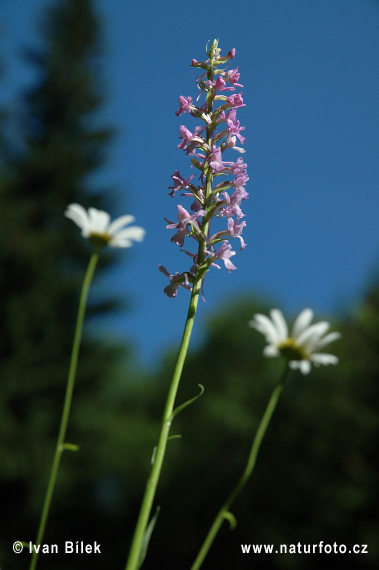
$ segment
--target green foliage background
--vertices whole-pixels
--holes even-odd
[[[68,228],[62,214],[70,201],[110,208],[104,192],[90,186],[89,177],[103,162],[112,130],[93,126],[103,97],[98,83],[99,29],[91,0],[65,0],[48,12],[44,28],[45,51],[28,54],[39,78],[25,99],[22,145],[10,148],[5,127],[0,137],[1,160],[0,201],[2,216],[1,240],[0,367],[0,564],[3,570],[28,568],[30,554],[14,555],[12,545],[15,540],[34,541],[56,440],[65,387],[80,285],[90,251],[74,227]],[[337,560],[349,568],[376,568],[379,562],[378,468],[379,282],[373,282],[362,305],[352,314],[338,320],[325,316],[344,337],[332,347],[341,360],[339,366],[316,369],[307,377],[292,373],[265,438],[253,477],[233,508],[238,524],[232,532],[225,523],[203,567],[224,570],[258,567],[262,569],[317,568],[326,561],[336,562],[334,555],[242,555],[240,544],[325,544],[368,545],[368,555],[345,555]],[[159,428],[160,420],[178,346],[172,348],[153,372],[136,369],[126,349],[90,336],[91,317],[120,307],[110,293],[109,303],[91,299],[87,331],[82,348],[67,441],[80,445],[79,453],[64,453],[44,543],[59,545],[60,554],[40,556],[39,569],[123,568]],[[261,299],[249,297],[226,304],[215,316],[211,314],[203,345],[188,356],[178,399],[178,404],[198,393],[198,383],[206,387],[203,397],[176,417],[171,433],[182,437],[170,441],[156,503],[161,510],[143,569],[188,569],[217,510],[243,470],[254,434],[271,392],[281,372],[282,362],[262,358],[263,338],[246,325],[255,312],[266,312],[270,306]],[[64,540],[101,543],[101,555],[63,555]],[[99,274],[116,260],[106,253]]]

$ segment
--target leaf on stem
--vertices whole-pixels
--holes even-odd
[[[62,446],[62,450],[77,451],[79,450],[79,446],[75,444],[65,443]]]
[[[200,393],[196,396],[188,400],[182,404],[177,407],[173,412],[171,417],[171,421],[173,420],[175,416],[185,408],[194,402],[202,396],[204,392],[204,387],[200,384],[197,385],[200,387]]]
[[[233,530],[236,528],[237,524],[236,518],[234,516],[230,511],[225,511],[223,514],[223,518],[230,522],[230,529]]]
[[[158,505],[156,512],[154,516],[151,520],[145,531],[142,541],[141,548],[138,565],[138,569],[141,568],[146,556],[151,536],[153,531],[160,511],[160,507]]]

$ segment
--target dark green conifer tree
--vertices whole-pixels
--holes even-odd
[[[0,480],[1,522],[7,521],[7,528],[0,540],[13,539],[23,533],[22,540],[34,540],[59,426],[76,318],[80,289],[91,250],[78,229],[63,216],[67,205],[76,202],[109,210],[109,199],[91,184],[91,177],[103,163],[112,131],[98,126],[102,95],[99,71],[101,48],[98,20],[93,0],[64,0],[54,3],[44,16],[41,49],[28,52],[28,58],[36,70],[36,81],[25,97],[21,132],[23,136],[13,153],[1,166],[0,205],[2,214],[0,260],[1,268],[0,293],[0,453],[2,466]],[[84,403],[89,423],[94,412],[88,404],[89,399],[100,400],[120,363],[121,349],[107,346],[87,335],[82,344],[68,440],[91,438],[82,429],[86,419],[77,420],[76,410]],[[63,494],[71,489],[67,472],[79,455],[67,453],[63,457],[60,475],[62,494],[57,490],[53,503],[56,513],[69,499]],[[95,303],[91,296],[87,315],[97,315],[118,307],[117,301]],[[115,259],[108,253],[104,252],[97,274]],[[0,550],[9,551],[8,543],[0,545]]]

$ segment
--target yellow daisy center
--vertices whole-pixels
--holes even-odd
[[[110,235],[105,233],[94,233],[90,232],[88,237],[93,246],[97,249],[101,248],[106,247],[111,240],[112,239]]]
[[[278,345],[278,348],[282,355],[289,360],[293,360],[298,361],[303,360],[307,360],[309,356],[306,352],[304,348],[298,345],[293,339],[289,337],[283,342]]]

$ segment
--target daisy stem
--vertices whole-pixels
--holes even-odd
[[[190,570],[198,570],[201,566],[225,518],[230,521],[233,527],[235,523],[234,517],[229,511],[231,506],[244,487],[251,475],[254,469],[261,444],[277,404],[280,395],[283,389],[285,380],[289,369],[287,364],[280,379],[273,391],[255,435],[250,451],[247,463],[244,471],[238,482],[217,514],[198,554]]]
[[[144,544],[145,532],[148,525],[150,515],[164,459],[170,429],[173,417],[174,405],[187,352],[195,317],[202,280],[199,276],[194,282],[186,321],[182,338],[170,386],[161,424],[161,429],[157,446],[153,457],[150,475],[147,482],[143,499],[141,506],[129,555],[125,570],[137,570],[142,563],[141,554]]]
[[[97,263],[98,259],[98,253],[94,252],[91,257],[83,283],[79,304],[76,326],[75,331],[65,397],[60,427],[49,480],[43,507],[35,545],[36,543],[37,548],[42,544],[51,502],[54,490],[58,472],[61,456],[65,448],[65,439],[72,399],[82,333],[85,312],[89,290]],[[35,570],[37,564],[40,547],[37,553],[34,548],[33,550],[30,566],[30,570]]]

